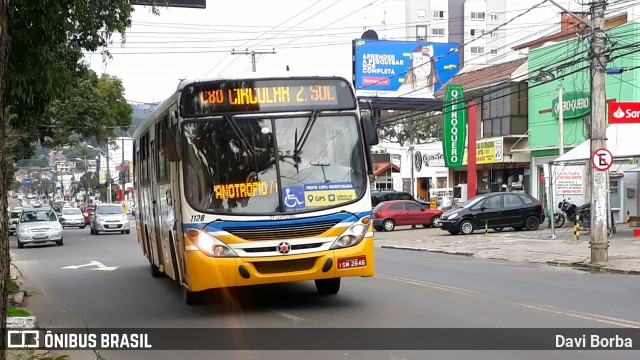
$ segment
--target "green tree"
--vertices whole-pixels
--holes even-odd
[[[73,161],[80,161],[76,159],[81,159],[82,166],[76,166],[76,170],[85,172],[88,170],[88,166],[86,162],[93,159],[98,155],[98,151],[94,149],[84,146],[72,146],[63,150],[63,154],[68,160]]]
[[[10,264],[7,210],[8,171],[9,167],[5,137],[8,122],[16,131],[15,142],[22,144],[16,151],[31,148],[35,138],[49,136],[56,139],[51,126],[62,120],[58,116],[51,118],[46,115],[54,113],[50,108],[61,95],[71,92],[77,79],[88,79],[86,66],[81,63],[82,51],[94,51],[105,49],[114,33],[119,32],[124,36],[126,28],[130,26],[133,8],[128,0],[48,0],[44,1],[22,0],[0,0],[0,292],[0,344],[6,344],[6,312],[8,301],[9,268]],[[113,90],[98,86],[98,92],[107,95]],[[0,351],[0,360],[6,359],[4,347]],[[117,117],[121,110],[116,106],[114,110]]]
[[[380,140],[398,143],[403,146],[409,144],[422,144],[437,141],[442,138],[442,116],[440,113],[420,112],[407,112],[400,115],[392,113],[386,119],[382,119],[379,123],[378,129],[378,133]]]
[[[101,184],[99,180],[99,176],[97,173],[93,172],[87,172],[80,177],[79,183],[81,188],[87,191],[92,190],[93,192],[97,188],[101,186]]]
[[[119,79],[105,74],[99,78],[92,70],[82,69],[74,87],[68,89],[64,96],[55,98],[46,108],[42,119],[39,125],[40,129],[49,129],[49,131],[39,132],[48,136],[41,139],[42,144],[49,148],[82,142],[91,139],[98,143],[106,141],[106,139],[115,136],[115,128],[128,128],[132,121],[132,110],[124,97],[124,87]]]

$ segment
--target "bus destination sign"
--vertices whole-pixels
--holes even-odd
[[[269,79],[242,81],[216,81],[196,83],[185,86],[181,100],[181,112],[184,117],[229,113],[269,111],[299,111],[322,110],[344,110],[356,108],[355,98],[348,85],[343,79],[327,78],[313,78],[311,79]]]

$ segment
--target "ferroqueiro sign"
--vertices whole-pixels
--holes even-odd
[[[443,110],[443,149],[445,161],[445,166],[451,168],[458,168],[462,166],[464,152],[466,141],[466,110],[463,95],[462,85],[447,85]]]

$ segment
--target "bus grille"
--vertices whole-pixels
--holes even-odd
[[[276,240],[319,236],[340,222],[340,220],[329,220],[324,221],[300,224],[282,225],[268,226],[256,228],[236,227],[224,227],[221,229],[244,240],[253,241]]]
[[[320,243],[311,243],[309,244],[290,244],[291,250],[311,249],[320,247],[324,244]],[[243,249],[245,252],[250,253],[273,252],[277,251],[277,246],[272,246],[274,247],[265,247],[251,248],[247,248]]]
[[[252,263],[256,269],[259,273],[264,274],[284,273],[298,271],[303,271],[311,269],[315,264],[317,258],[309,258],[290,260],[273,261],[257,262]]]

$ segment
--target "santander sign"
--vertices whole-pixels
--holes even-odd
[[[633,123],[640,123],[640,102],[608,102],[608,121],[610,124]]]

